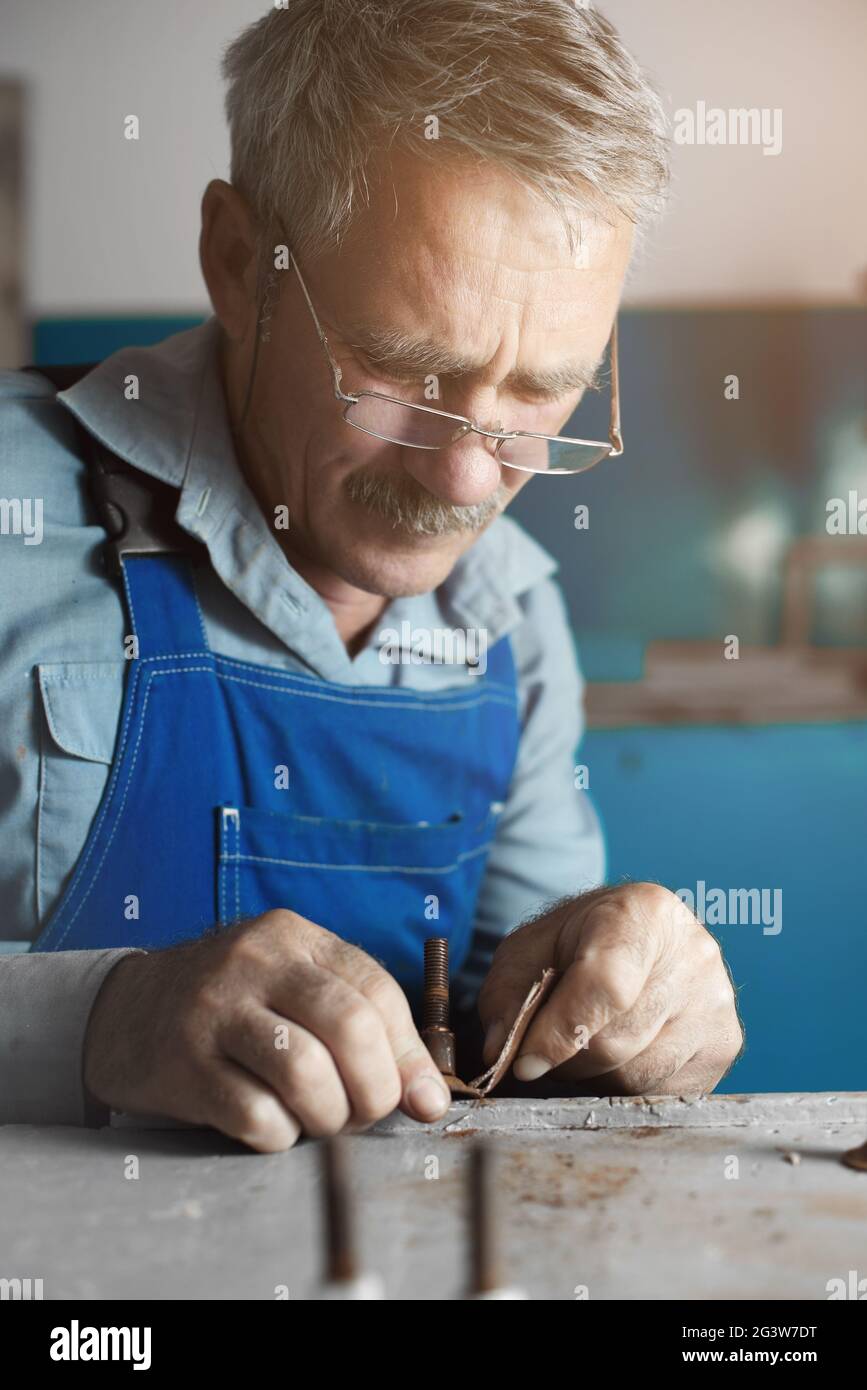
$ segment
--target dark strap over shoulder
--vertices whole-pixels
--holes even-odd
[[[66,390],[96,367],[99,363],[94,362],[83,364],[69,364],[44,366],[30,365],[23,367],[25,371],[45,376],[55,387],[59,391]]]
[[[176,523],[175,514],[179,494],[178,489],[137,469],[111,451],[76,420],[83,458],[88,468],[89,490],[100,522],[108,534],[104,555],[107,570],[114,576],[120,576],[122,556],[170,553],[182,553],[199,560],[206,549]],[[66,390],[95,368],[98,363],[25,366],[25,371],[45,376],[59,391]]]

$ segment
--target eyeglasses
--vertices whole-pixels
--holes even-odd
[[[508,432],[485,430],[466,417],[408,402],[374,390],[348,394],[341,388],[342,370],[336,362],[294,255],[290,250],[290,257],[332,373],[335,398],[344,403],[343,418],[351,426],[371,436],[406,447],[429,450],[444,449],[472,433],[497,441],[493,456],[505,466],[529,473],[576,474],[590,469],[605,458],[621,456],[624,450],[620,417],[617,320],[613,325],[610,339],[611,399],[608,442],[519,431]]]

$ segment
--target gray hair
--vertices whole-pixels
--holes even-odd
[[[559,212],[574,247],[574,217],[616,209],[641,230],[663,207],[668,179],[666,124],[659,98],[608,20],[579,0],[286,0],[247,28],[229,46],[222,61],[231,138],[231,180],[250,203],[265,238],[284,225],[298,254],[310,254],[340,243],[357,207],[368,200],[370,156],[393,145],[427,159],[449,152],[500,166]]]

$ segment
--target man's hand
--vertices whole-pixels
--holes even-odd
[[[526,1034],[513,1070],[518,1081],[533,1081],[552,1070],[555,1081],[581,1081],[584,1093],[609,1094],[627,1093],[688,1094],[712,1091],[737,1056],[743,1040],[732,986],[717,943],[677,896],[656,884],[640,883],[599,890],[553,908],[549,914],[514,931],[498,948],[478,1002],[485,1033],[485,1064],[494,1060],[530,986],[548,966],[563,974]]]
[[[84,1082],[95,1098],[113,1109],[162,1115],[214,1127],[264,1153],[291,1148],[301,1133],[320,1137],[369,1126],[399,1107],[415,1119],[431,1121],[443,1115],[450,1095],[415,1028],[407,1001],[397,982],[367,953],[290,911],[277,910],[212,937],[176,948],[122,958],[105,979],[90,1016],[84,1046]]]

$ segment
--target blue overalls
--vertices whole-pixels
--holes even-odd
[[[365,949],[385,965],[413,998],[418,996],[425,936],[448,937],[452,964],[458,970],[470,944],[476,901],[501,806],[508,794],[519,738],[515,669],[508,637],[490,648],[487,672],[466,685],[435,693],[394,688],[352,687],[220,656],[209,649],[188,555],[122,552],[119,566],[139,653],[130,663],[111,774],[89,836],[59,903],[32,949],[46,951],[122,946],[163,947],[278,907],[289,908]]]

